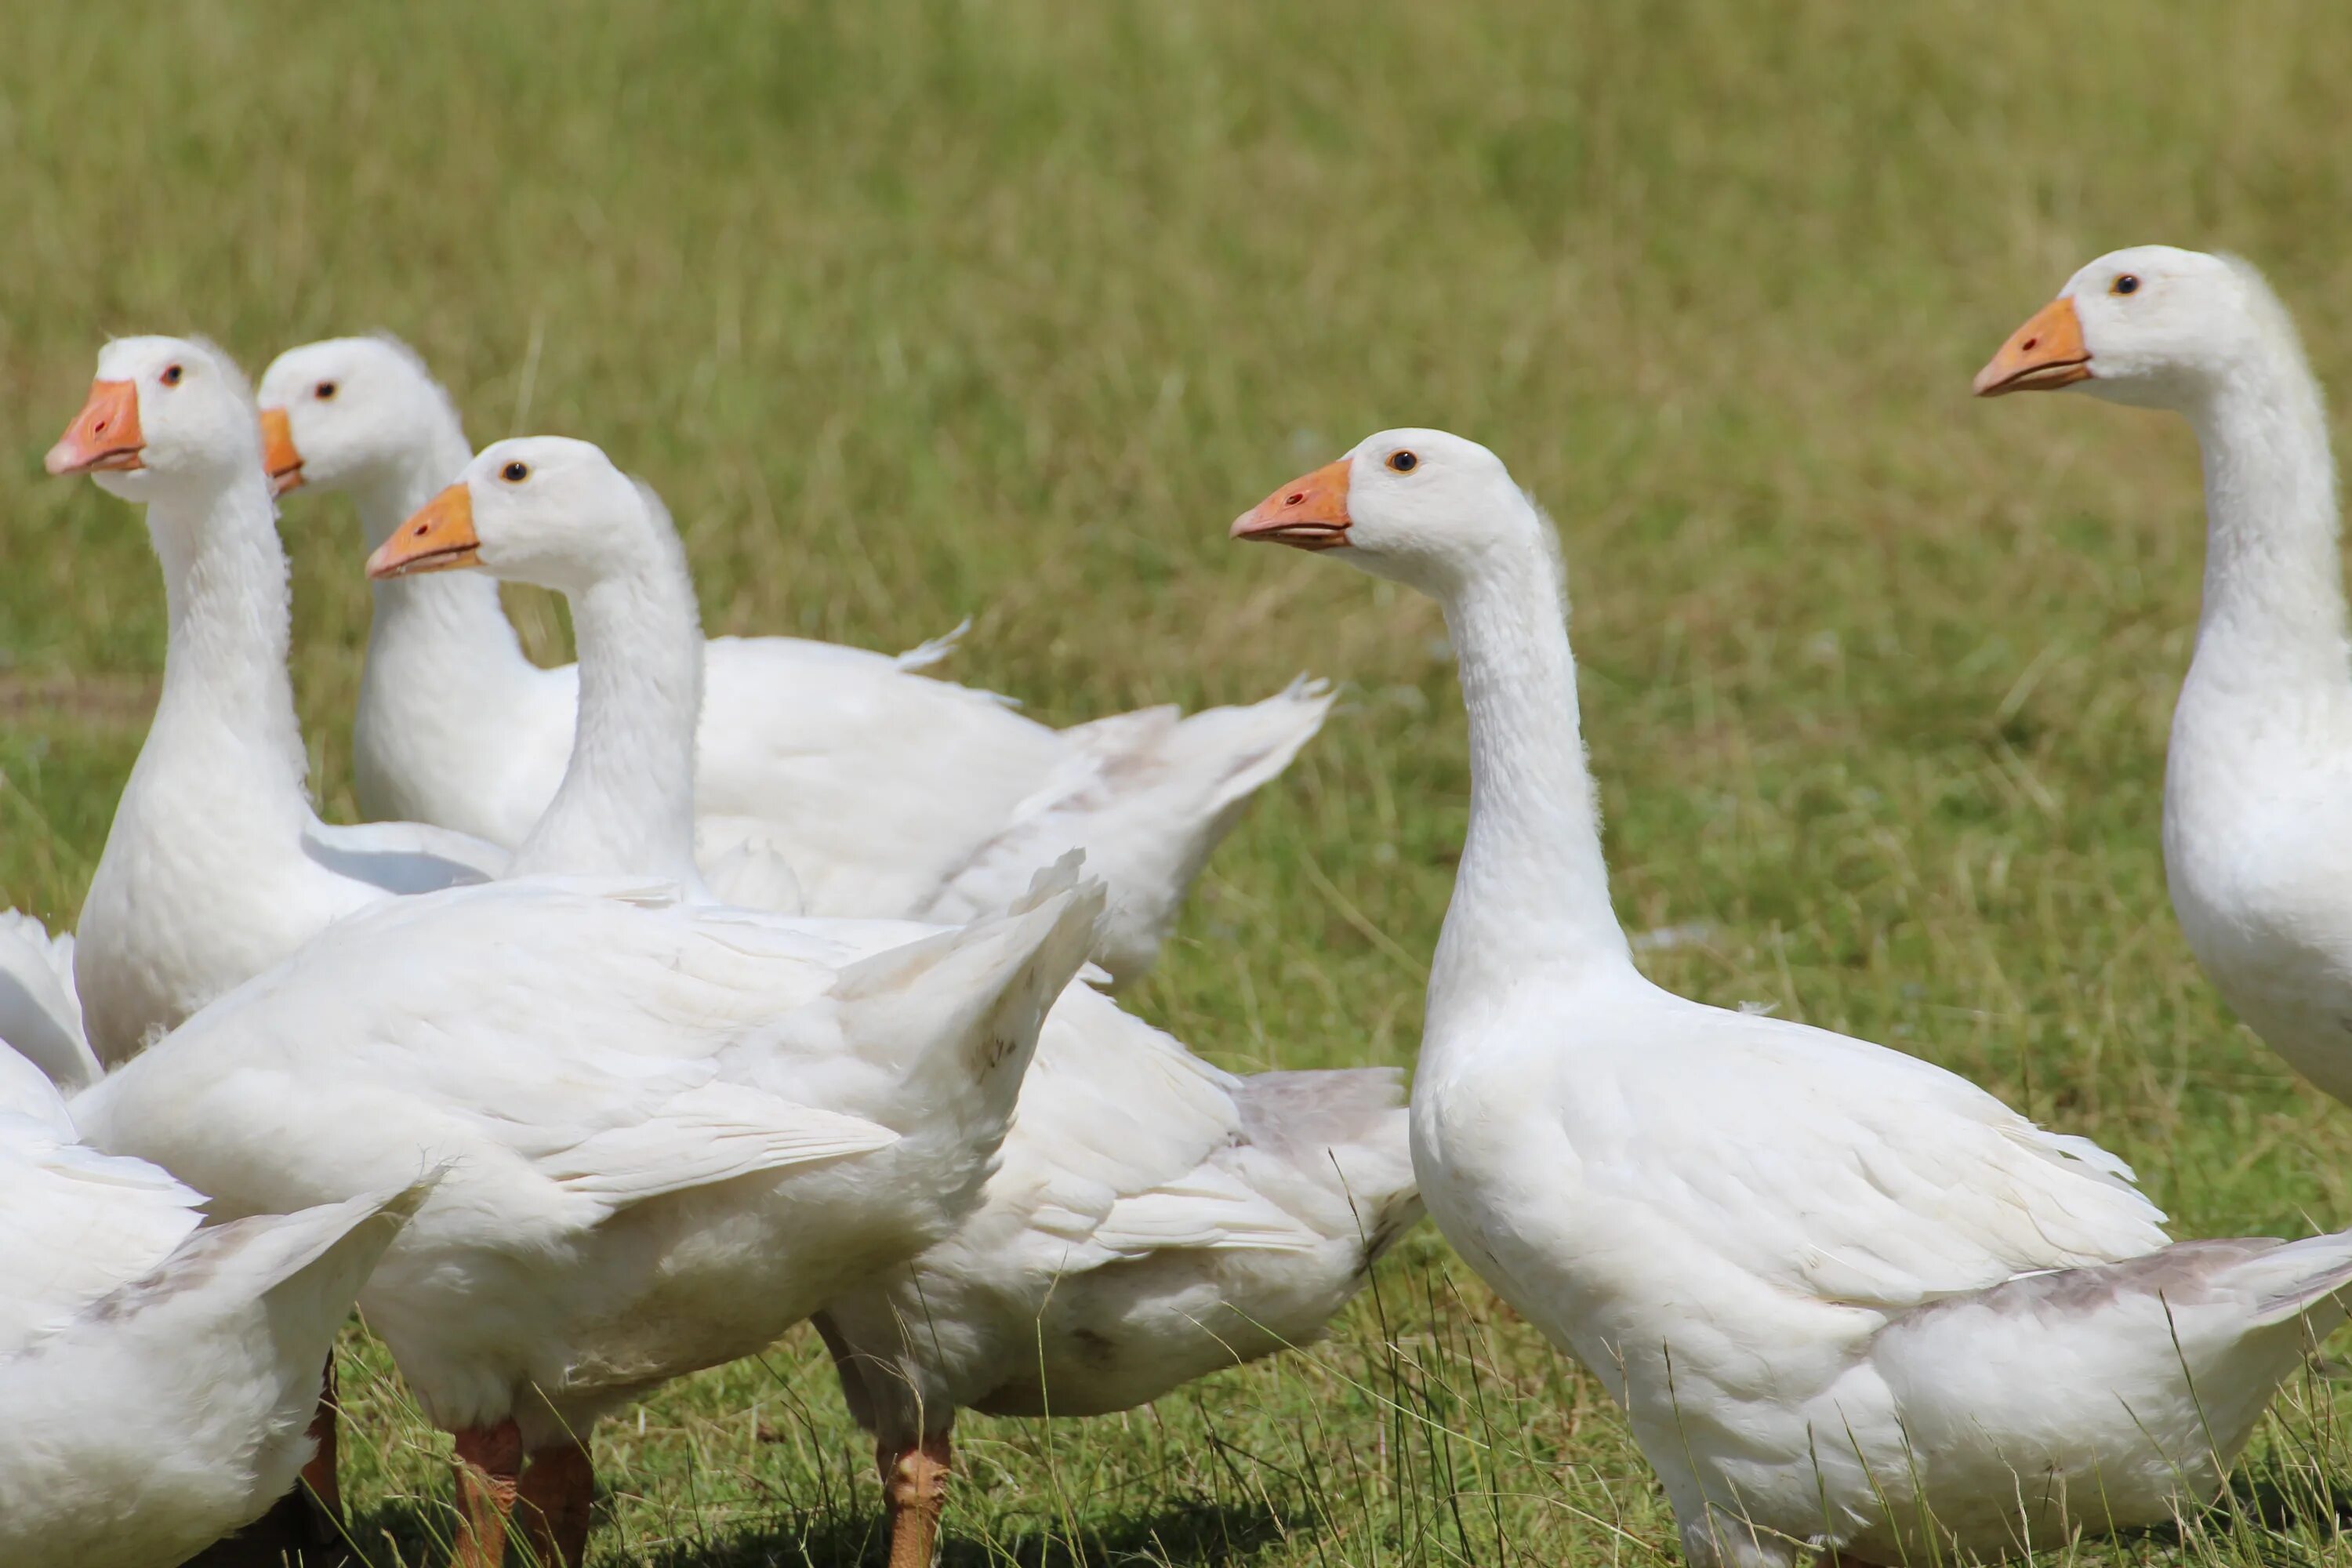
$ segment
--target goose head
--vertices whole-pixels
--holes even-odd
[[[1362,570],[1441,595],[1487,563],[1521,561],[1531,545],[1539,545],[1542,522],[1497,456],[1476,442],[1433,429],[1398,428],[1369,437],[1345,456],[1279,488],[1231,525],[1230,537],[1327,552]]]
[[[2242,367],[2273,349],[2282,318],[2266,288],[2245,264],[2224,257],[2156,245],[2113,251],[2078,270],[2053,300],[2019,328],[1974,379],[1978,396],[2074,387],[2114,401],[2180,410],[2195,407]]]
[[[395,338],[375,336],[325,340],[289,350],[274,360],[262,376],[259,395],[266,461],[276,494],[303,486],[331,490],[353,488],[383,479],[412,459],[441,426],[457,423],[454,408],[418,355]]]
[[[256,464],[261,447],[248,385],[234,362],[212,344],[194,340],[150,336],[113,340],[100,352],[96,374],[84,406],[44,459],[52,476],[87,474],[110,493],[133,502],[149,502],[163,488],[192,482],[216,484]]]
[[[576,595],[604,579],[639,570],[657,543],[645,493],[594,445],[562,437],[509,438],[490,445],[470,460],[457,479],[399,527],[369,559],[368,573],[376,580],[463,567],[480,567],[499,577]]]

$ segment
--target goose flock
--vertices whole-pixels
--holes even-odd
[[[2217,1493],[2279,1388],[2347,1313],[2352,1233],[2175,1241],[2122,1161],[1915,1057],[1805,1025],[1689,1002],[1645,980],[1611,904],[1552,523],[1489,449],[1437,429],[1383,430],[1243,513],[1230,536],[1323,553],[1434,597],[1445,614],[1470,725],[1471,808],[1409,1099],[1391,1068],[1227,1073],[1110,994],[1148,970],[1206,858],[1324,721],[1329,694],[1307,680],[1244,708],[1131,712],[1060,731],[931,673],[957,634],[897,657],[787,637],[705,637],[684,548],[660,498],[586,441],[534,436],[470,450],[451,400],[401,343],[351,337],[288,351],[251,386],[205,341],[143,336],[105,344],[87,401],[46,462],[143,509],[170,613],[163,689],[72,934],[0,917],[0,1563],[333,1562],[343,1538],[331,1343],[356,1305],[454,1452],[457,1568],[586,1560],[597,1421],[672,1379],[751,1354],[806,1320],[834,1356],[848,1413],[875,1437],[894,1568],[928,1568],[939,1547],[959,1410],[1079,1416],[1130,1409],[1216,1370],[1313,1341],[1422,1212],[1505,1300],[1608,1387],[1662,1483],[1693,1563],[1742,1567],[1996,1556],[2176,1519]],[[2320,1089],[2352,1098],[2352,679],[2325,412],[2286,311],[2243,261],[2152,246],[2094,260],[1999,348],[1976,393],[2071,388],[2187,415],[2204,451],[2209,534],[2203,608],[2170,739],[2161,828],[2173,902],[2195,955],[2245,1022]],[[322,823],[309,802],[278,508],[318,489],[352,495],[376,596],[353,734],[362,826]],[[499,582],[537,584],[569,601],[578,664],[533,665],[500,610]]]

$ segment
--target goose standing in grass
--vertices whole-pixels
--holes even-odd
[[[145,506],[150,537],[163,574],[169,617],[164,680],[153,722],[127,782],[80,916],[73,963],[81,1016],[98,1059],[119,1063],[215,996],[290,952],[333,921],[397,895],[482,879],[503,864],[503,851],[453,832],[404,822],[346,827],[321,823],[305,794],[306,763],[287,664],[290,623],[286,563],[277,533],[252,397],[233,363],[207,343],[142,336],[107,343],[85,406],[46,459],[50,474],[89,474],[109,493]]]
[[[210,1195],[216,1215],[281,1211],[445,1173],[359,1297],[427,1419],[456,1436],[461,1510],[457,1563],[495,1568],[517,1503],[540,1563],[576,1568],[585,1551],[593,1487],[589,1433],[599,1415],[671,1378],[755,1352],[838,1293],[935,1244],[980,1203],[1046,1008],[1082,963],[1102,899],[1063,868],[1003,915],[862,957],[783,917],[692,905],[662,882],[529,879],[400,900],[339,921],[284,963],[222,997],[70,1102],[74,1121],[95,1147],[152,1161]]]
[[[2166,768],[2162,840],[2171,899],[2192,952],[2231,1005],[2281,1057],[2327,1093],[2352,1104],[2352,668],[2339,550],[2337,488],[2321,391],[2304,357],[2292,319],[2256,271],[2242,259],[2144,246],[2105,255],[2076,272],[2055,300],[2015,332],[1976,378],[1978,395],[2074,387],[2113,401],[2174,410],[2190,420],[2203,456],[2208,537],[2202,602],[2191,661],[2174,713]]]
[[[200,1227],[203,1196],[143,1160],[102,1154],[81,1143],[53,1086],[26,1059],[0,1048],[0,1562],[96,1568],[144,1568],[178,1562],[260,1515],[291,1486],[311,1447],[306,1429],[317,1394],[318,1370],[369,1271],[425,1194],[415,1183],[300,1210]]]
[[[2126,1166],[2086,1140],[2044,1131],[1965,1079],[1917,1059],[1822,1029],[1697,1005],[1652,984],[1637,972],[1609,899],[1593,783],[1585,761],[1556,535],[1491,451],[1442,431],[1390,430],[1273,494],[1234,524],[1234,536],[1320,552],[1437,598],[1458,651],[1473,763],[1469,827],[1434,963],[1411,1110],[1413,1160],[1430,1211],[1449,1240],[1502,1297],[1607,1385],[1665,1487],[1694,1563],[1776,1568],[1823,1551],[1885,1565],[2063,1542],[2071,1529],[2157,1525],[2215,1491],[2282,1380],[2345,1314],[2336,1294],[2352,1280],[2352,1234],[2170,1244]]]
[[[1083,1415],[1128,1409],[1213,1371],[1315,1339],[1363,1283],[1379,1253],[1419,1215],[1396,1074],[1385,1069],[1226,1074],[1079,983],[1054,1004],[987,1199],[955,1232],[909,1263],[833,1298],[818,1319],[855,1416],[874,1434],[891,1519],[893,1568],[927,1568],[933,1555],[959,1406],[999,1414]],[[566,594],[578,636],[581,703],[572,761],[548,810],[516,853],[516,866],[539,872],[691,877],[693,750],[703,638],[683,549],[658,499],[585,442],[541,437],[496,442],[386,541],[369,563],[377,577],[467,565]],[[860,922],[888,941],[920,933],[898,922]]]
[[[790,867],[810,913],[961,921],[1016,894],[1034,870],[1080,847],[1111,899],[1096,956],[1122,984],[1148,970],[1197,872],[1256,790],[1279,773],[1320,725],[1328,703],[1320,687],[1301,683],[1263,702],[1183,717],[1174,707],[1150,708],[1058,731],[1013,711],[1000,698],[916,674],[943,651],[937,644],[897,658],[801,638],[712,638],[697,752],[699,852],[719,892],[758,903],[771,846]],[[539,669],[526,659],[488,580],[459,578],[379,584],[355,727],[355,780],[370,814],[434,822],[512,847],[530,831],[564,773],[579,689],[574,668]],[[454,405],[412,352],[386,338],[319,342],[281,354],[264,375],[261,398],[276,484],[352,491],[371,551],[457,474],[469,453]],[[747,860],[762,880],[737,885],[728,867]]]

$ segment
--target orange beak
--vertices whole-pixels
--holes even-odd
[[[285,409],[273,407],[261,409],[259,417],[264,441],[264,463],[270,480],[273,495],[282,495],[303,484],[302,458],[291,437],[289,418]]]
[[[137,389],[135,382],[95,380],[82,409],[56,445],[46,454],[45,468],[53,476],[138,469],[142,467],[143,437],[141,428]]]
[[[1977,396],[1995,396],[2023,390],[2051,390],[2091,378],[2090,354],[2084,343],[2080,321],[2071,298],[2062,297],[2052,301],[2018,329],[1974,379],[1973,391]]]
[[[474,527],[468,487],[462,483],[448,486],[409,519],[367,560],[368,576],[376,580],[478,565],[478,541]]]
[[[1313,552],[1344,547],[1351,522],[1347,506],[1350,461],[1341,458],[1276,490],[1257,506],[1236,520],[1229,531],[1232,539],[1281,543]]]

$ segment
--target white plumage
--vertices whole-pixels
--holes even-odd
[[[291,1483],[312,1447],[307,1432],[322,1362],[362,1281],[425,1190],[416,1181],[294,1213],[198,1228],[204,1196],[145,1161],[101,1153],[77,1142],[64,1107],[40,1071],[0,1049],[0,1561],[112,1568],[174,1563],[260,1515]]]
[[[893,1509],[893,1563],[928,1563],[956,1409],[1082,1415],[1126,1409],[1218,1368],[1311,1340],[1364,1281],[1374,1257],[1419,1215],[1395,1075],[1384,1071],[1276,1073],[1243,1079],[1217,1069],[1082,984],[1071,984],[1046,1018],[1001,1166],[975,1213],[918,1258],[830,1299],[819,1320],[858,1418],[874,1431]],[[683,552],[657,496],[627,479],[592,445],[541,437],[493,443],[370,561],[377,574],[462,561],[567,593],[579,638],[582,700],[572,758],[547,811],[516,849],[516,868],[539,872],[693,876],[694,730],[701,637]],[[862,944],[908,938],[895,922],[812,922]]]
[[[101,351],[90,405],[49,458],[53,472],[90,471],[110,492],[146,506],[149,532],[163,574],[170,621],[163,689],[152,728],[127,782],[80,915],[74,962],[80,1012],[98,1059],[119,1063],[213,997],[286,955],[332,921],[396,895],[481,879],[504,863],[503,851],[439,828],[402,823],[352,829],[321,823],[305,795],[306,765],[286,663],[290,626],[284,557],[274,527],[251,396],[232,362],[203,342],[150,337],[113,341]]]
[[[1060,1000],[1044,1032],[1016,1128],[982,1208],[950,1237],[890,1277],[830,1302],[821,1318],[856,1413],[890,1453],[947,1432],[959,1406],[1001,1415],[1088,1415],[1129,1408],[1224,1366],[1312,1341],[1362,1285],[1377,1255],[1419,1216],[1397,1075],[1383,1068],[1234,1077],[1199,1060],[1166,1034],[1120,1013],[1107,1000],[1075,989]]]
[[[91,1142],[166,1164],[232,1214],[299,1207],[446,1166],[446,1174],[361,1298],[428,1417],[452,1431],[517,1421],[528,1451],[584,1436],[599,1413],[666,1378],[754,1351],[840,1288],[932,1242],[975,1203],[1013,1107],[1043,1010],[1080,961],[1098,896],[1072,889],[1066,877],[1011,914],[861,959],[781,918],[683,906],[671,888],[530,879],[404,899],[338,923],[286,963],[220,999],[72,1104]]]
[[[2174,713],[2164,782],[2163,845],[2169,894],[2192,952],[2227,1000],[2268,1045],[2327,1093],[2352,1104],[2352,659],[2338,542],[2338,496],[2326,409],[2288,313],[2252,268],[2240,260],[2149,245],[2111,253],[2079,269],[2055,300],[2011,339],[1977,381],[1981,395],[2067,385],[2114,401],[2177,410],[2193,425],[2203,454],[2208,537],[2202,600],[2192,658]]]
[[[69,1091],[94,1080],[102,1069],[86,1039],[73,973],[74,937],[69,933],[50,934],[37,919],[14,910],[0,911],[0,1042],[38,1068],[54,1084]]]
[[[1171,706],[1129,713],[1058,731],[1023,716],[1002,698],[920,676],[952,638],[897,658],[791,637],[710,638],[696,766],[700,861],[718,893],[754,904],[793,884],[809,913],[961,921],[1015,895],[1035,870],[1080,847],[1110,899],[1096,956],[1122,984],[1148,969],[1193,879],[1254,792],[1279,773],[1320,725],[1329,702],[1321,686],[1304,682],[1256,704],[1184,716]],[[580,692],[576,667],[541,670],[525,658],[490,582],[457,576],[379,586],[355,727],[354,775],[369,814],[433,822],[511,847],[527,837],[563,776]],[[412,353],[387,339],[344,339],[292,349],[271,364],[261,384],[281,483],[352,491],[371,550],[459,471],[469,454],[454,406]],[[793,873],[734,880],[734,855],[747,837],[761,841]]]
[[[1470,826],[1433,973],[1412,1111],[1413,1160],[1432,1217],[1496,1292],[1607,1384],[1674,1503],[1686,1552],[1698,1563],[1785,1565],[1825,1549],[1885,1563],[1964,1552],[1998,1555],[2085,1529],[2158,1524],[2211,1492],[2307,1341],[2343,1320],[2335,1293],[2352,1279],[2352,1236],[2170,1244],[2125,1165],[2084,1140],[2045,1132],[1954,1074],[1858,1039],[1677,998],[1641,977],[1610,904],[1550,526],[1488,450],[1440,431],[1393,430],[1273,493],[1234,532],[1318,549],[1439,598],[1458,653],[1473,752]]]

